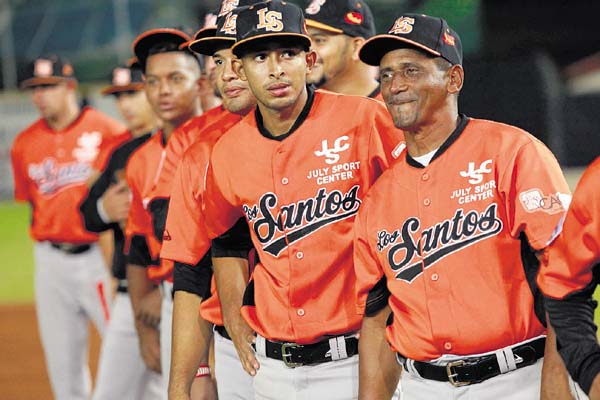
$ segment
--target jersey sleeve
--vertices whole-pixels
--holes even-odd
[[[204,225],[204,217],[202,211],[202,196],[204,181],[204,176],[206,172],[206,165],[197,165],[191,153],[186,152],[175,175],[172,187],[170,203],[166,221],[165,232],[163,236],[163,246],[161,252],[161,257],[188,264],[194,265],[209,251],[210,243]]]
[[[571,293],[583,289],[592,281],[594,265],[600,263],[600,193],[598,186],[600,179],[600,157],[583,174],[577,187],[570,206],[564,221],[561,233],[548,249],[546,262],[542,265],[538,280],[540,287],[547,296],[558,298],[562,298]]]
[[[383,171],[387,169],[400,154],[405,147],[405,140],[403,131],[395,127],[391,118],[386,108],[377,102],[373,101],[376,105],[373,120],[374,122],[369,144],[370,160],[372,160],[372,170],[379,176]]]
[[[518,239],[521,233],[525,234],[531,247],[536,250],[540,250],[546,247],[555,236],[570,200],[570,190],[556,159],[550,151],[540,141],[533,139],[519,148],[512,159],[508,161],[507,165],[501,167],[504,171],[498,183],[500,192],[504,198],[507,217],[507,228],[513,238]]]
[[[387,305],[387,300],[389,296],[389,291],[386,295],[386,290],[382,290],[382,282],[386,282],[383,270],[376,256],[369,245],[367,225],[367,217],[368,211],[364,206],[369,203],[366,199],[358,213],[354,223],[354,265],[356,277],[356,309],[358,314],[372,315]]]
[[[236,203],[233,184],[227,175],[224,167],[219,165],[219,161],[212,157],[207,171],[203,201],[203,210],[205,218],[205,224],[210,239],[219,236],[231,228],[242,215],[241,206],[237,206]]]
[[[23,169],[23,164],[21,158],[21,156],[18,139],[17,140],[11,150],[11,159],[13,175],[14,185],[14,194],[15,200],[20,201],[29,201],[30,199],[27,182],[27,173]]]

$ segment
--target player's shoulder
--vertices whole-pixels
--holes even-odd
[[[597,190],[598,182],[600,182],[600,157],[598,157],[585,169],[577,185],[576,194],[583,191],[591,191],[595,194],[598,193]]]
[[[106,114],[92,107],[86,106],[81,110],[80,122],[92,129],[98,130],[104,135],[111,138],[115,138],[120,136],[127,131],[126,127],[120,122]]]
[[[13,145],[14,146],[20,145],[29,141],[39,139],[39,133],[46,133],[50,131],[47,125],[43,119],[40,118],[34,122],[21,131],[15,138]]]
[[[503,150],[506,149],[515,151],[528,144],[536,146],[546,147],[543,142],[527,131],[521,128],[501,122],[483,119],[473,118],[469,118],[466,131],[482,140],[492,147]]]
[[[140,145],[132,152],[127,165],[128,168],[133,165],[139,165],[140,168],[145,168],[149,162],[153,162],[156,157],[159,157],[164,147],[164,142],[162,130],[158,130],[153,135]]]
[[[315,92],[315,103],[322,104],[336,104],[336,106],[342,108],[345,106],[359,107],[369,109],[385,109],[384,104],[380,101],[366,96],[345,94],[337,93],[322,89],[317,89]],[[350,109],[346,111],[351,114],[354,110]]]

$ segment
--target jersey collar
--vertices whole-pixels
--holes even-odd
[[[450,136],[446,140],[439,148],[432,158],[430,164],[447,150],[458,138],[461,135],[469,121],[469,118],[464,114],[459,114],[459,122],[457,126]],[[424,166],[410,156],[407,150],[406,157],[407,163],[411,166],[418,168],[426,168]]]
[[[293,125],[288,132],[282,135],[274,136],[264,127],[263,120],[262,116],[258,107],[256,107],[255,112],[255,116],[257,127],[262,136],[267,137],[265,138],[281,141],[288,137],[296,130],[301,126],[306,119],[312,107],[314,100],[314,89],[308,84],[307,89],[308,96],[307,101],[301,112]]]

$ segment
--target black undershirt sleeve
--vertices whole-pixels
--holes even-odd
[[[93,232],[102,232],[115,227],[119,227],[117,223],[105,223],[100,216],[98,212],[97,203],[102,196],[113,182],[113,178],[116,167],[117,159],[113,155],[105,169],[89,190],[88,195],[80,206],[80,210],[83,217],[84,223],[87,230]]]
[[[226,257],[247,258],[249,252],[253,247],[248,226],[245,218],[240,218],[232,228],[219,237],[212,240],[212,257]]]
[[[128,254],[126,255],[128,264],[134,264],[139,266],[146,267],[150,265],[156,265],[158,262],[158,260],[152,260],[149,249],[147,244],[146,239],[143,235],[136,235],[132,236]]]
[[[179,291],[195,294],[203,299],[206,299],[211,296],[210,291],[211,281],[213,273],[211,266],[201,260],[198,264],[193,265],[177,262],[174,263],[173,290],[174,292]],[[203,259],[208,258],[210,261],[210,253],[208,253]]]
[[[552,325],[556,333],[558,350],[571,376],[588,395],[593,381],[600,370],[600,347],[597,336],[597,328],[594,322],[594,311],[598,304],[592,297],[598,281],[598,265],[594,271],[594,278],[588,286],[580,291],[573,293],[561,300],[545,297],[545,305]]]

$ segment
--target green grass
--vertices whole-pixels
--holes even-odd
[[[29,235],[29,226],[30,216],[29,205],[11,202],[0,202],[0,277],[0,303],[33,302],[33,243]]]

